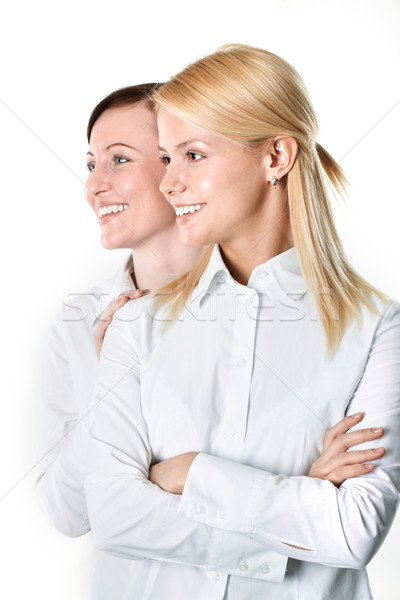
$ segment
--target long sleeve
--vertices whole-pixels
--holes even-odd
[[[48,338],[43,359],[40,413],[40,435],[36,489],[37,494],[48,518],[55,528],[68,536],[78,536],[87,532],[90,528],[87,517],[86,502],[84,493],[82,473],[78,469],[81,459],[81,438],[82,431],[80,410],[73,378],[71,362],[66,342],[66,334],[63,324],[62,311],[59,311],[53,323]],[[90,372],[90,364],[87,364],[87,371]]]
[[[364,372],[347,408],[347,414],[363,411],[366,415],[359,427],[383,426],[386,432],[379,444],[386,447],[386,455],[377,462],[373,472],[344,482],[339,489],[327,481],[301,476],[294,477],[279,475],[206,454],[200,454],[191,465],[178,513],[187,518],[222,530],[246,533],[266,542],[275,542],[277,551],[300,560],[322,563],[329,566],[359,568],[366,564],[380,547],[393,521],[397,507],[400,487],[400,306],[392,303],[377,327]],[[195,508],[200,505],[205,509],[199,513]],[[363,447],[375,447],[371,441]]]
[[[129,327],[124,326],[124,306],[110,325],[105,338],[100,365],[99,383],[90,431],[85,450],[86,462],[85,488],[92,533],[98,549],[116,556],[140,560],[150,559],[196,566],[216,571],[273,581],[283,581],[287,559],[273,551],[263,542],[248,535],[227,531],[222,531],[179,516],[178,512],[180,497],[163,491],[157,486],[148,481],[148,472],[152,458],[147,425],[143,416],[141,399],[140,362],[143,358],[134,351],[128,333]],[[242,572],[242,554],[253,556],[255,568],[252,572]]]

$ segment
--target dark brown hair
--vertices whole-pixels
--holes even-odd
[[[160,83],[145,83],[116,90],[104,98],[96,105],[91,114],[88,122],[87,131],[87,139],[89,143],[93,126],[102,113],[108,109],[118,107],[132,105],[142,101],[146,101],[151,109],[152,107],[151,93],[161,85]]]

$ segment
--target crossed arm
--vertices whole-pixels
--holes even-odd
[[[106,339],[101,366],[100,394],[107,393],[107,403],[103,404],[91,428],[93,470],[88,475],[86,489],[93,533],[100,548],[118,556],[172,561],[228,572],[232,565],[222,564],[223,549],[235,550],[265,558],[265,552],[334,566],[358,568],[369,560],[384,538],[394,517],[398,499],[398,468],[400,447],[397,442],[400,416],[399,396],[400,386],[399,370],[400,360],[399,337],[400,321],[397,315],[393,321],[383,325],[377,336],[362,382],[350,405],[358,413],[364,407],[368,415],[388,427],[389,457],[376,469],[370,472],[356,460],[384,459],[383,450],[372,452],[370,447],[360,451],[364,454],[347,454],[352,458],[336,459],[347,435],[349,446],[360,440],[366,440],[369,445],[382,435],[382,430],[345,433],[350,421],[342,422],[328,434],[323,455],[313,466],[309,477],[285,477],[204,454],[180,457],[186,463],[178,476],[173,475],[170,483],[162,483],[158,476],[177,466],[173,459],[151,469],[152,456],[141,408],[139,374],[130,367],[136,359],[129,342],[118,328],[111,327]],[[213,511],[197,515],[193,499],[206,498],[211,506],[217,506],[222,497],[229,508],[230,518],[219,524]],[[349,472],[360,469],[363,475],[345,482],[339,489],[315,475],[332,473],[335,483],[339,482],[343,468]],[[248,489],[253,489],[256,509],[247,515]],[[119,385],[110,392],[111,381],[118,381]],[[210,560],[207,548],[211,549],[214,560]]]
[[[329,428],[325,434],[322,453],[313,463],[307,476],[327,480],[337,486],[341,485],[346,479],[366,474],[374,469],[374,464],[370,462],[382,457],[386,450],[381,446],[376,448],[356,451],[348,449],[368,441],[378,440],[383,434],[383,428],[370,428],[354,431],[349,431],[363,419],[364,414],[360,412],[344,418],[335,425]],[[191,465],[198,454],[197,452],[190,452],[165,460],[151,466],[148,479],[165,491],[176,494],[182,494]]]

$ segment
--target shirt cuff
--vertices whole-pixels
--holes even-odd
[[[218,553],[231,558],[230,573],[275,582],[283,582],[288,558],[268,548],[260,541],[259,550],[254,551],[254,543],[257,537],[254,531],[253,523],[258,493],[265,479],[265,473],[257,469],[205,454],[199,453],[191,465],[179,506],[179,515],[225,531],[218,539],[219,543]],[[241,555],[234,557],[230,551],[231,538],[228,532],[241,532],[248,536],[248,546],[244,535]]]

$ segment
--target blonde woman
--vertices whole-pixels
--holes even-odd
[[[365,566],[381,545],[393,520],[398,502],[400,451],[400,307],[361,278],[348,262],[335,229],[325,179],[340,194],[346,181],[338,164],[316,141],[318,131],[315,113],[301,78],[287,62],[268,51],[232,44],[191,65],[156,91],[161,158],[168,168],[160,188],[175,209],[182,241],[190,247],[204,247],[202,258],[192,271],[162,289],[155,298],[146,297],[124,305],[106,333],[101,360],[96,412],[89,428],[85,487],[93,535],[99,548],[114,555],[135,559],[132,597],[162,599],[311,599],[371,598]],[[345,417],[346,427],[355,422],[352,441],[357,444],[362,413],[365,425],[362,463],[376,457],[375,465],[358,464],[355,478],[325,481],[314,467],[323,461],[328,425]],[[383,450],[377,439],[382,433],[377,424],[384,426]]]

